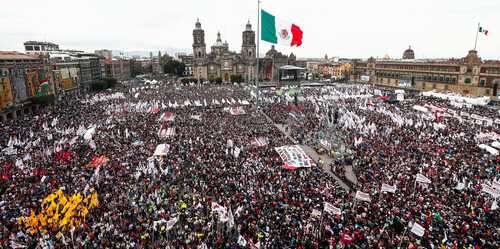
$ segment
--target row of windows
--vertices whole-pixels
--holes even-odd
[[[449,83],[456,83],[457,81],[458,80],[454,77],[435,76],[415,76],[416,80],[427,81],[437,81]]]
[[[456,67],[440,67],[424,66],[404,65],[397,66],[391,65],[377,65],[378,68],[390,69],[409,70],[429,71],[433,71],[452,72],[458,72],[460,68]]]
[[[415,78],[413,79],[420,81],[437,81],[449,83],[456,83],[457,81],[456,77],[440,76],[432,75],[434,76],[424,75],[417,75],[413,77]],[[406,77],[410,77],[405,75],[401,75],[398,73],[380,72],[375,73],[378,77],[395,78]]]
[[[482,73],[491,74],[496,74],[500,75],[500,69],[485,69],[480,71],[482,71]]]

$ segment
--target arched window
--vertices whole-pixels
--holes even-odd
[[[252,56],[252,52],[250,51],[248,51],[248,55],[249,57]]]
[[[201,51],[198,51],[198,57],[201,57]]]

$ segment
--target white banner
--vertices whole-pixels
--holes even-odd
[[[415,234],[420,237],[422,237],[425,233],[425,228],[422,227],[422,226],[415,222],[414,224],[413,222],[413,225],[411,229],[411,232]]]
[[[432,181],[425,176],[421,174],[417,174],[416,177],[416,181],[419,182],[428,184],[432,183],[430,182]]]
[[[283,168],[287,169],[292,170],[300,168],[307,168],[311,167],[315,164],[313,160],[306,154],[300,146],[296,145],[291,145],[289,146],[275,147],[275,149],[280,156],[284,163]]]
[[[201,121],[201,115],[191,115],[191,119],[192,119],[196,120]]]
[[[324,202],[324,211],[332,215],[341,215],[341,213],[342,213],[340,208],[338,208],[331,204],[327,202]]]
[[[395,193],[397,188],[396,187],[395,185],[393,186],[383,183],[381,188],[381,192],[386,192]]]
[[[371,200],[370,195],[367,193],[362,192],[358,190],[356,193],[355,198],[360,200],[370,202]]]
[[[486,184],[481,184],[482,188],[482,192],[488,193],[488,194],[492,195],[492,197],[496,199],[497,198],[500,196],[500,191],[494,188],[493,187]]]

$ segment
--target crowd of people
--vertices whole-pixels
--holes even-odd
[[[500,134],[499,124],[473,123],[466,118],[421,112],[412,107],[428,105],[457,110],[444,100],[415,95],[404,101],[391,104],[373,97],[373,87],[354,85],[302,89],[299,98],[269,90],[263,92],[257,109],[255,88],[238,86],[181,86],[167,84],[163,85],[128,85],[124,88],[64,100],[29,117],[8,121],[0,126],[0,247],[5,248],[388,248],[499,248],[498,215],[495,199],[481,189],[486,184],[496,190],[499,174],[499,157],[478,147],[477,134]],[[331,164],[337,168],[353,166],[358,181],[348,190],[342,188],[331,174],[320,167],[287,170],[275,148],[294,143],[276,127],[275,122],[290,126],[292,138],[314,147],[329,134],[335,134],[352,153],[348,156],[335,159]],[[91,209],[83,224],[70,230],[54,228],[43,231],[29,231],[19,224],[19,218],[41,210],[41,200],[60,189],[69,194],[98,192],[98,207]],[[463,111],[498,120],[498,113],[483,107],[463,107]],[[426,230],[422,236],[412,233],[412,226],[416,222]],[[415,182],[415,174],[425,175],[431,180],[430,184]],[[379,191],[382,183],[397,187],[394,193]],[[333,214],[324,210],[327,204],[337,207],[342,212]],[[369,194],[371,200],[366,202],[356,197],[358,191]],[[265,138],[266,144],[253,142],[258,138]]]
[[[322,136],[332,130],[353,153],[333,161],[332,166],[338,174],[346,165],[353,166],[358,180],[352,183],[355,189],[370,194],[372,199],[370,203],[361,204],[349,210],[357,215],[361,215],[357,221],[364,238],[375,243],[377,238],[384,237],[382,245],[379,240],[377,247],[391,248],[402,243],[395,239],[403,233],[407,224],[417,222],[427,230],[422,238],[411,236],[401,238],[415,246],[418,244],[426,248],[436,247],[440,245],[461,248],[472,246],[479,248],[497,248],[499,244],[497,199],[500,162],[497,149],[490,152],[479,147],[480,143],[493,143],[498,140],[499,124],[491,121],[498,121],[500,116],[498,111],[487,107],[471,106],[458,108],[447,100],[426,97],[410,94],[410,99],[391,104],[370,96],[365,96],[369,91],[367,86],[346,86],[330,89],[304,89],[304,95],[312,98],[296,116],[304,117],[298,121],[299,125],[292,126],[296,130],[295,134],[301,134],[303,129],[309,138],[304,140],[312,146],[317,146]],[[279,123],[289,119],[285,110],[290,105],[285,100],[278,105],[272,105],[265,111]],[[417,183],[415,178],[417,174],[423,174],[431,180],[430,184]],[[393,186],[397,189],[394,193],[381,192],[382,183]],[[490,194],[483,192],[484,184],[496,186],[497,192]],[[415,106],[427,106],[427,112],[417,111]],[[324,96],[335,95],[334,101],[325,100]]]

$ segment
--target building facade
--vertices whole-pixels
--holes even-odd
[[[38,56],[33,56],[17,52],[0,52],[0,110],[1,110],[9,106],[24,102],[29,98],[38,95],[47,90],[41,88],[40,83],[46,76],[46,72],[43,67],[42,59]]]
[[[90,63],[87,61],[81,61],[76,57],[67,53],[61,52],[54,52],[49,54],[52,76],[57,94],[68,91],[76,90],[80,85],[82,78],[82,73],[81,68],[85,69],[84,70],[83,77],[87,81],[90,77]]]
[[[215,44],[211,46],[211,50],[208,54],[206,50],[205,35],[203,28],[202,30],[201,24],[198,20],[193,31],[193,47],[192,70],[193,76],[201,80],[214,80],[220,77],[223,82],[231,82],[231,75],[238,75],[243,77],[247,81],[252,81],[255,77],[256,47],[255,38],[255,34],[250,23],[247,23],[246,28],[242,33],[243,39],[240,53],[229,51],[229,46],[227,42],[222,42],[220,33],[217,34],[217,38]]]
[[[280,81],[280,67],[287,65],[296,65],[296,56],[292,53],[288,56],[280,52],[275,49],[274,45],[272,45],[270,50],[266,52],[265,57],[259,59],[259,80],[264,81]]]
[[[126,59],[117,58],[113,58],[111,61],[106,63],[106,77],[110,78],[114,78],[121,81],[125,80],[129,80],[131,77],[131,65],[130,60]]]
[[[111,61],[113,57],[112,55],[112,51],[111,50],[103,49],[101,50],[95,50],[95,52],[94,53],[99,56],[104,58],[105,61],[108,62],[106,61]]]
[[[30,55],[45,55],[51,52],[58,51],[60,51],[59,46],[59,45],[50,42],[30,41],[26,41],[24,44],[25,52]]]
[[[176,56],[185,66],[184,76],[190,77],[188,76],[193,76],[193,62],[194,56],[192,55],[180,54]]]
[[[186,64],[186,75],[190,75],[201,80],[207,80],[211,81],[217,78],[221,78],[223,82],[227,83],[231,82],[231,75],[240,76],[246,81],[251,82],[255,80],[256,70],[256,60],[257,56],[256,47],[256,35],[249,21],[246,25],[245,29],[242,33],[242,44],[239,52],[230,51],[228,41],[223,41],[219,32],[215,42],[210,48],[210,52],[207,54],[207,46],[205,42],[205,33],[201,26],[201,24],[198,20],[193,31],[193,53],[192,57],[188,56],[182,57],[180,60]],[[294,65],[296,61],[296,57],[291,53],[289,57],[279,52],[273,47],[267,52],[263,58],[259,58],[259,80],[276,81],[279,79],[279,67],[286,65]]]
[[[75,55],[81,62],[84,62],[88,61],[88,79],[90,82],[94,82],[100,80],[104,77],[103,73],[104,69],[104,57],[102,57],[96,54],[88,53],[80,53]]]
[[[474,96],[500,96],[499,86],[500,84],[500,61],[482,61],[476,50],[470,50],[466,57],[459,59],[435,60],[417,60],[413,59],[393,60],[379,60],[372,58],[365,61],[358,60],[354,62],[351,76],[351,80],[364,81],[379,85],[395,87],[405,87],[427,91],[431,90],[455,92],[456,93]],[[408,49],[403,56],[409,57]]]

